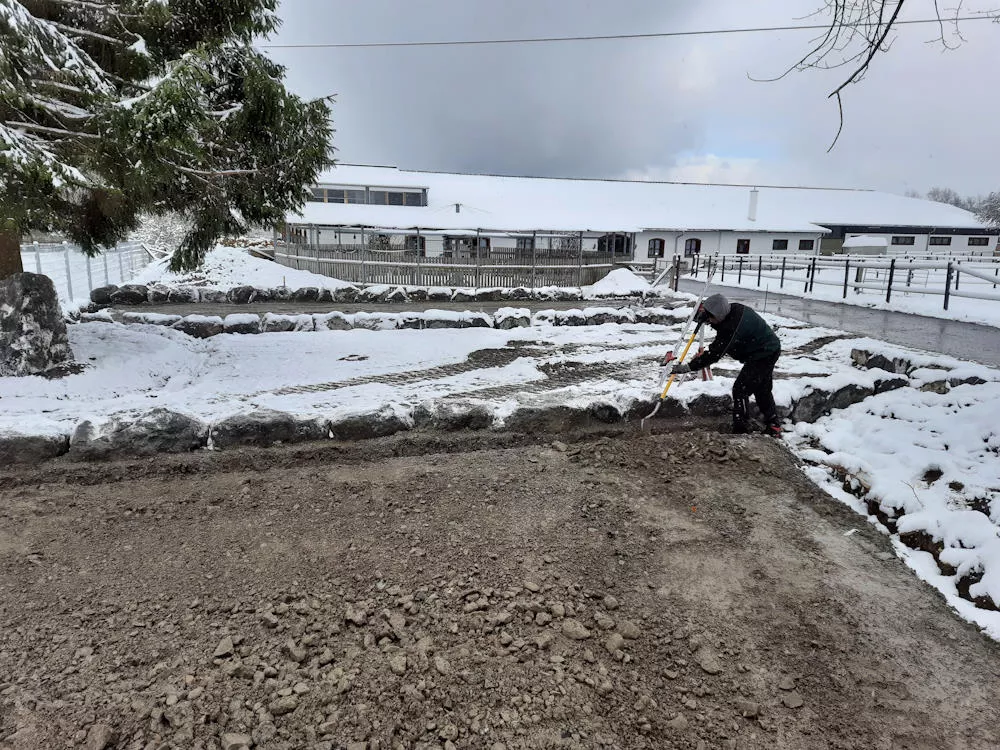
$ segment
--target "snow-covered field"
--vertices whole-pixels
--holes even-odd
[[[911,313],[940,318],[1000,326],[1000,299],[974,299],[952,295],[949,301],[949,310],[943,309],[944,272],[929,271],[916,271],[912,292],[899,291],[900,279],[894,281],[890,302],[886,303],[884,290],[862,289],[855,291],[855,287],[849,284],[847,298],[843,297],[843,269],[827,268],[819,271],[811,292],[804,292],[806,271],[802,269],[787,272],[782,286],[780,279],[763,277],[758,286],[756,264],[749,259],[740,279],[736,269],[728,268],[729,259],[724,280],[718,272],[713,279],[713,286],[764,290],[785,295],[829,301],[857,306]],[[963,275],[960,280],[960,292],[972,292],[1000,296],[1000,276],[995,289],[988,281]],[[881,271],[878,279],[870,269],[867,283],[885,284],[887,272]],[[988,273],[1000,270],[1000,264],[994,264]],[[682,277],[698,282],[694,276]],[[919,293],[922,289],[938,293]],[[820,280],[834,283],[821,285]],[[704,272],[699,278],[704,281]]]

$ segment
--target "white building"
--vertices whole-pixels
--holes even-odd
[[[493,176],[412,171],[395,168],[342,164],[323,174],[302,214],[287,217],[286,240],[325,247],[369,245],[373,236],[424,257],[469,257],[478,246],[479,254],[572,248],[573,252],[614,254],[614,261],[635,265],[652,264],[658,259],[701,254],[840,253],[845,239],[856,236],[884,239],[891,254],[993,254],[999,230],[987,227],[968,211],[940,203],[867,190],[856,190]]]

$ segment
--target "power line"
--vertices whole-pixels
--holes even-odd
[[[401,42],[331,43],[309,44],[265,44],[256,46],[265,49],[356,48],[429,47],[489,45],[534,44],[548,43],[648,39],[739,34],[829,29],[832,24],[817,24],[726,29],[696,30],[650,33],[603,35],[464,40]],[[896,20],[893,26],[951,23],[984,20],[999,22],[1000,18],[988,15],[976,15],[963,17],[905,20]],[[842,25],[846,28],[860,28],[870,25],[863,23]]]

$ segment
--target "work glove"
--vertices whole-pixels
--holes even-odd
[[[691,372],[691,368],[688,364],[684,363],[681,363],[674,365],[671,371],[673,375],[680,375],[687,374]]]

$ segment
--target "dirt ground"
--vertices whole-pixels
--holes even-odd
[[[56,461],[34,469],[0,470],[0,748],[378,749],[383,748],[822,748],[908,750],[996,748],[1000,743],[1000,648],[957,617],[893,556],[888,541],[809,483],[781,444],[762,437],[735,437],[694,427],[651,436],[628,433],[534,437],[493,433],[404,435],[366,443],[314,445],[89,464]]]

